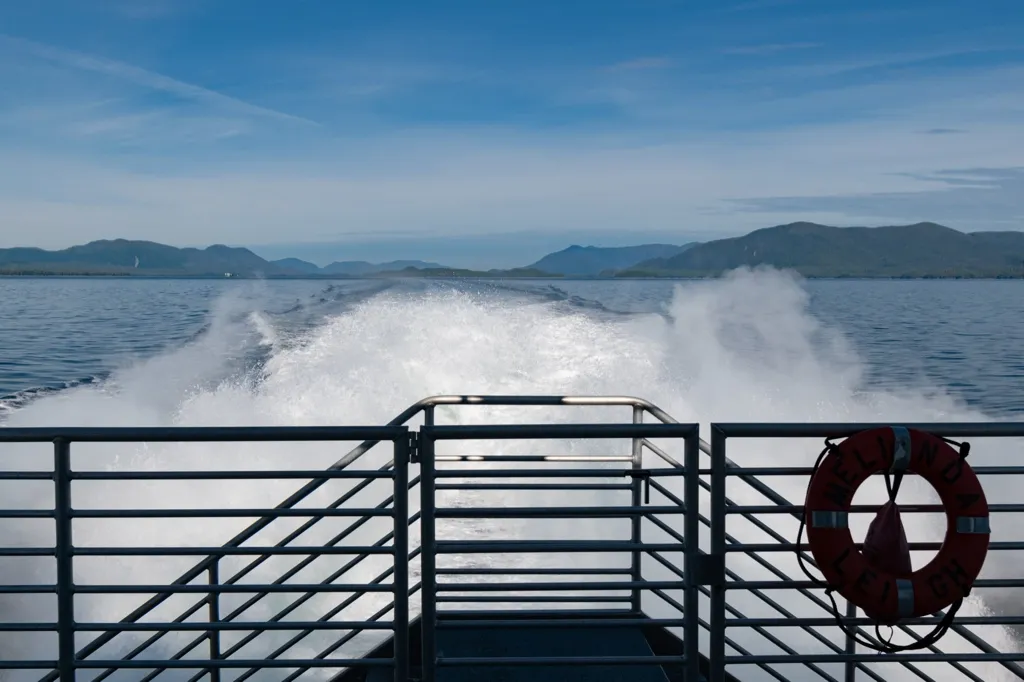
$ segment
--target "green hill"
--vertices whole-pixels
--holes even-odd
[[[659,258],[667,258],[680,253],[691,247],[691,244],[682,246],[659,244],[647,244],[638,246],[616,247],[601,247],[573,245],[563,250],[549,254],[527,268],[557,275],[576,276],[596,276],[609,271],[615,271],[632,266],[642,261]]]
[[[741,237],[712,241],[698,245],[672,257],[644,261],[618,274],[624,276],[714,276],[736,267],[766,265],[795,270],[810,277],[1024,277],[1024,232],[989,232],[965,233],[933,223],[871,228],[859,227],[843,228],[800,222],[758,230]]]
[[[97,241],[56,251],[28,248],[0,249],[0,274],[96,274],[222,276],[228,273],[239,276],[276,275],[283,272],[278,266],[272,265],[248,249],[215,245],[203,249],[174,247],[152,242],[117,239]]]

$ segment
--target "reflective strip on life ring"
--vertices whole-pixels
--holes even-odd
[[[811,552],[827,583],[845,598],[862,608],[867,616],[891,623],[903,618],[924,617],[945,609],[969,593],[983,566],[989,545],[989,511],[983,488],[969,464],[945,441],[929,433],[892,426],[861,432],[846,439],[828,452],[809,484],[805,505],[805,523]],[[856,547],[848,523],[849,512],[856,490],[870,476],[887,470],[916,473],[929,482],[938,493],[947,514],[947,530],[940,550],[928,564],[909,575],[891,575],[874,568]]]

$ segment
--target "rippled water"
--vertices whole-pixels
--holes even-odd
[[[349,282],[291,281],[253,282],[83,278],[79,279],[25,279],[0,279],[0,396],[29,395],[98,379],[141,358],[184,343],[202,332],[216,308],[245,315],[256,305],[270,317],[278,333],[298,333],[368,297],[394,287],[424,292],[456,285],[516,301],[557,301],[596,315],[628,315],[664,311],[676,288],[693,287],[695,283],[662,281],[536,281],[439,283],[431,282]],[[811,311],[820,322],[840,328],[868,365],[869,383],[875,386],[918,386],[945,390],[992,415],[1010,416],[1024,411],[1024,281],[805,281]]]

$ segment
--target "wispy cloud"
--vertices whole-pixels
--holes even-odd
[[[792,42],[788,43],[777,43],[753,45],[729,47],[722,50],[723,54],[740,55],[763,55],[772,54],[789,51],[813,49],[824,47],[822,43],[812,42]]]
[[[664,69],[669,68],[675,65],[675,61],[667,57],[643,57],[630,60],[619,62],[606,67],[606,71],[613,72],[617,72]]]
[[[101,74],[153,90],[170,94],[185,99],[250,115],[308,125],[318,125],[315,121],[244,101],[201,86],[185,82],[129,64],[97,56],[70,50],[22,38],[0,34],[0,41],[35,57],[69,68]]]
[[[947,128],[934,128],[923,131],[925,134],[932,135],[962,134],[967,132],[969,132],[963,129]]]
[[[831,215],[854,216],[866,222],[910,222],[932,220],[970,231],[1020,229],[1024,216],[1024,168],[997,168],[993,169],[968,169],[943,171],[919,178],[933,182],[919,190],[907,192],[871,192],[822,196],[795,196],[748,199],[737,202],[743,209],[763,214],[784,214],[788,215],[813,213]]]

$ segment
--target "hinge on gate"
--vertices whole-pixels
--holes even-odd
[[[409,436],[408,447],[408,455],[410,463],[419,463],[420,459],[420,434],[416,431],[410,431],[408,435]]]

